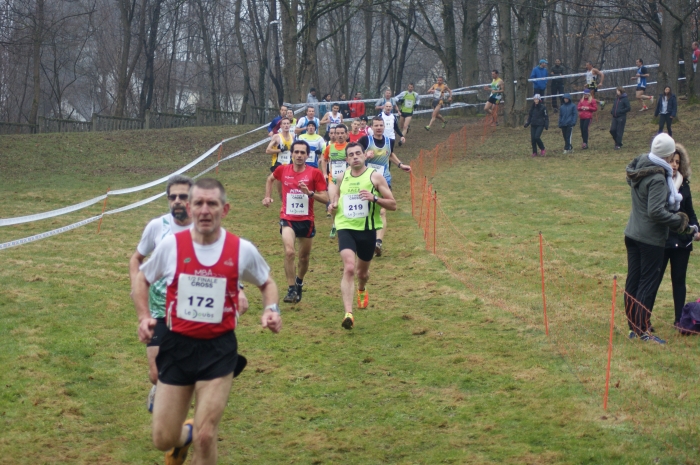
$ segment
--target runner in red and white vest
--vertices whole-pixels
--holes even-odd
[[[292,164],[278,167],[267,179],[266,184],[265,196],[262,202],[266,208],[274,202],[271,196],[273,182],[280,181],[282,188],[282,206],[280,212],[280,231],[285,252],[284,266],[288,287],[288,291],[283,300],[289,303],[297,303],[302,299],[303,281],[308,268],[313,238],[316,234],[314,219],[314,201],[319,201],[325,204],[329,201],[326,181],[323,174],[319,169],[306,165],[305,161],[310,149],[308,143],[302,139],[292,143]],[[295,270],[295,244],[298,240],[299,246],[298,266]]]
[[[163,279],[167,286],[166,301],[166,321],[169,329],[163,337],[157,358],[158,382],[153,411],[153,442],[158,449],[166,451],[165,464],[183,464],[189,448],[194,443],[194,463],[216,464],[218,424],[229,397],[233,379],[245,366],[245,358],[238,355],[235,328],[243,309],[239,307],[239,280],[250,283],[260,288],[263,304],[262,327],[277,333],[281,328],[277,286],[270,276],[270,268],[254,246],[222,228],[220,223],[230,209],[223,186],[216,179],[206,178],[198,181],[191,187],[187,209],[194,223],[192,228],[164,238],[157,246],[149,261],[142,265],[133,283],[133,298],[139,320],[138,335],[141,342],[148,343],[153,336],[156,320],[151,317],[148,306],[148,291],[151,284]],[[197,393],[194,418],[185,422],[195,389]]]

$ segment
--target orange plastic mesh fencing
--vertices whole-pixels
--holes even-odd
[[[520,332],[548,331],[548,339],[588,394],[592,411],[601,410],[605,401],[608,408],[605,418],[612,422],[629,421],[640,432],[655,440],[674,458],[691,463],[697,462],[700,418],[699,391],[694,387],[700,371],[696,354],[699,338],[678,335],[672,324],[652,317],[652,313],[632,297],[624,293],[624,284],[616,288],[617,307],[611,332],[611,317],[613,294],[613,277],[604,270],[584,270],[569,263],[576,252],[548,242],[545,235],[529,237],[501,231],[487,244],[465,233],[470,222],[468,210],[443,205],[435,190],[441,183],[440,173],[447,173],[455,163],[467,163],[493,132],[493,126],[482,123],[466,126],[430,151],[423,151],[412,163],[412,210],[414,218],[423,232],[427,249],[435,254],[456,278],[477,297],[515,316],[521,323]],[[629,330],[639,334],[651,322],[668,338],[668,344],[663,346],[629,337]],[[635,304],[642,319],[628,319],[629,307]],[[608,398],[604,399],[607,381],[609,384]],[[545,298],[547,319],[544,314]]]

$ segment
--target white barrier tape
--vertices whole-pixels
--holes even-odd
[[[70,213],[87,207],[97,203],[105,199],[108,195],[102,195],[75,205],[66,207],[51,211],[18,217],[2,219],[0,219],[0,226],[6,226],[30,222],[41,220],[53,217]]]
[[[615,91],[618,87],[612,87],[608,88],[599,89],[595,90],[596,95],[601,92]],[[561,97],[566,94],[556,94],[554,95],[546,95],[541,97],[541,99],[559,97]],[[583,90],[578,92],[569,92],[570,95],[575,95],[584,94]],[[623,88],[636,88],[636,84],[621,86]],[[649,83],[648,81],[647,86],[658,84],[658,82],[654,81]],[[677,79],[679,81],[686,80],[685,76]],[[525,100],[533,100],[533,97],[529,97]]]
[[[62,227],[57,229],[32,236],[0,244],[0,250],[25,244],[36,241],[72,230],[95,221],[106,215],[112,215],[136,208],[149,203],[165,195],[165,191],[126,206],[107,211],[103,214]],[[261,145],[268,143],[270,139],[266,138],[231,154],[194,176],[192,177],[196,179],[213,170],[222,162],[239,156]],[[101,199],[107,197],[103,195]]]
[[[23,216],[17,217],[0,219],[0,227],[25,223],[42,220],[71,213],[82,209],[104,200],[107,196],[127,194],[147,189],[166,182],[171,177],[185,172],[200,163],[207,158],[219,148],[222,144],[268,127],[268,125],[264,125],[239,135],[225,139],[218,143],[192,162],[176,171],[166,176],[151,182],[137,186],[111,191],[106,194],[94,198],[77,204],[50,211]]]

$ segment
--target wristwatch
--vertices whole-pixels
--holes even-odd
[[[374,194],[373,202],[377,203],[376,202],[378,201],[378,197],[375,195]]]
[[[281,314],[280,308],[279,308],[278,304],[273,304],[266,306],[264,309],[264,311],[270,310],[271,311],[278,314]]]
[[[315,191],[310,191],[308,195],[309,198],[311,198],[315,195]]]

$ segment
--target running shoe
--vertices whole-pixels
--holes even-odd
[[[614,148],[614,150],[620,150],[621,148],[621,146],[617,146],[617,144]]]
[[[328,219],[331,219],[332,217],[331,213],[328,212],[326,215],[327,220]]]
[[[442,123],[442,128],[444,129],[446,127],[447,123],[446,121]]]
[[[352,313],[346,313],[342,322],[341,325],[344,329],[351,330],[354,326],[354,317]]]
[[[358,308],[362,309],[367,308],[369,298],[367,289],[363,290],[362,290],[357,289],[357,302]]]
[[[153,385],[149,393],[147,401],[147,408],[150,414],[153,412],[154,401],[156,390],[156,385]]]
[[[335,225],[333,225],[329,235],[330,238],[332,239],[336,237],[336,230]]]
[[[425,130],[428,131],[430,131],[430,127],[429,126],[425,126]]]
[[[628,336],[629,339],[632,340],[637,338],[637,334],[634,331],[630,330]]]
[[[639,110],[640,112],[647,111],[648,109],[648,107],[644,106]]]
[[[606,102],[604,100],[600,100],[602,101],[599,101],[599,103],[601,107],[601,109],[604,107]]]
[[[588,149],[588,145],[585,143],[582,144],[582,149]]]
[[[408,134],[410,130],[411,126],[409,125],[406,130],[406,134]]]
[[[647,332],[648,333],[645,333],[640,336],[640,340],[647,342],[652,342],[656,343],[660,345],[665,345],[666,341],[658,337]]]
[[[295,303],[297,298],[296,286],[294,284],[293,286],[289,286],[287,295],[284,297],[283,301],[287,303]]]
[[[165,465],[183,465],[187,457],[188,450],[192,443],[193,433],[193,429],[194,419],[189,419],[182,425],[189,426],[189,431],[188,438],[185,444],[181,447],[177,447],[170,450],[165,454]]]
[[[383,246],[382,242],[376,242],[375,247],[375,256],[380,257],[382,256],[382,250]]]
[[[537,153],[535,152],[534,154],[533,152],[531,156],[533,157],[537,157]]]
[[[540,152],[540,156],[543,157],[545,157],[546,153],[546,150],[542,149]]]

